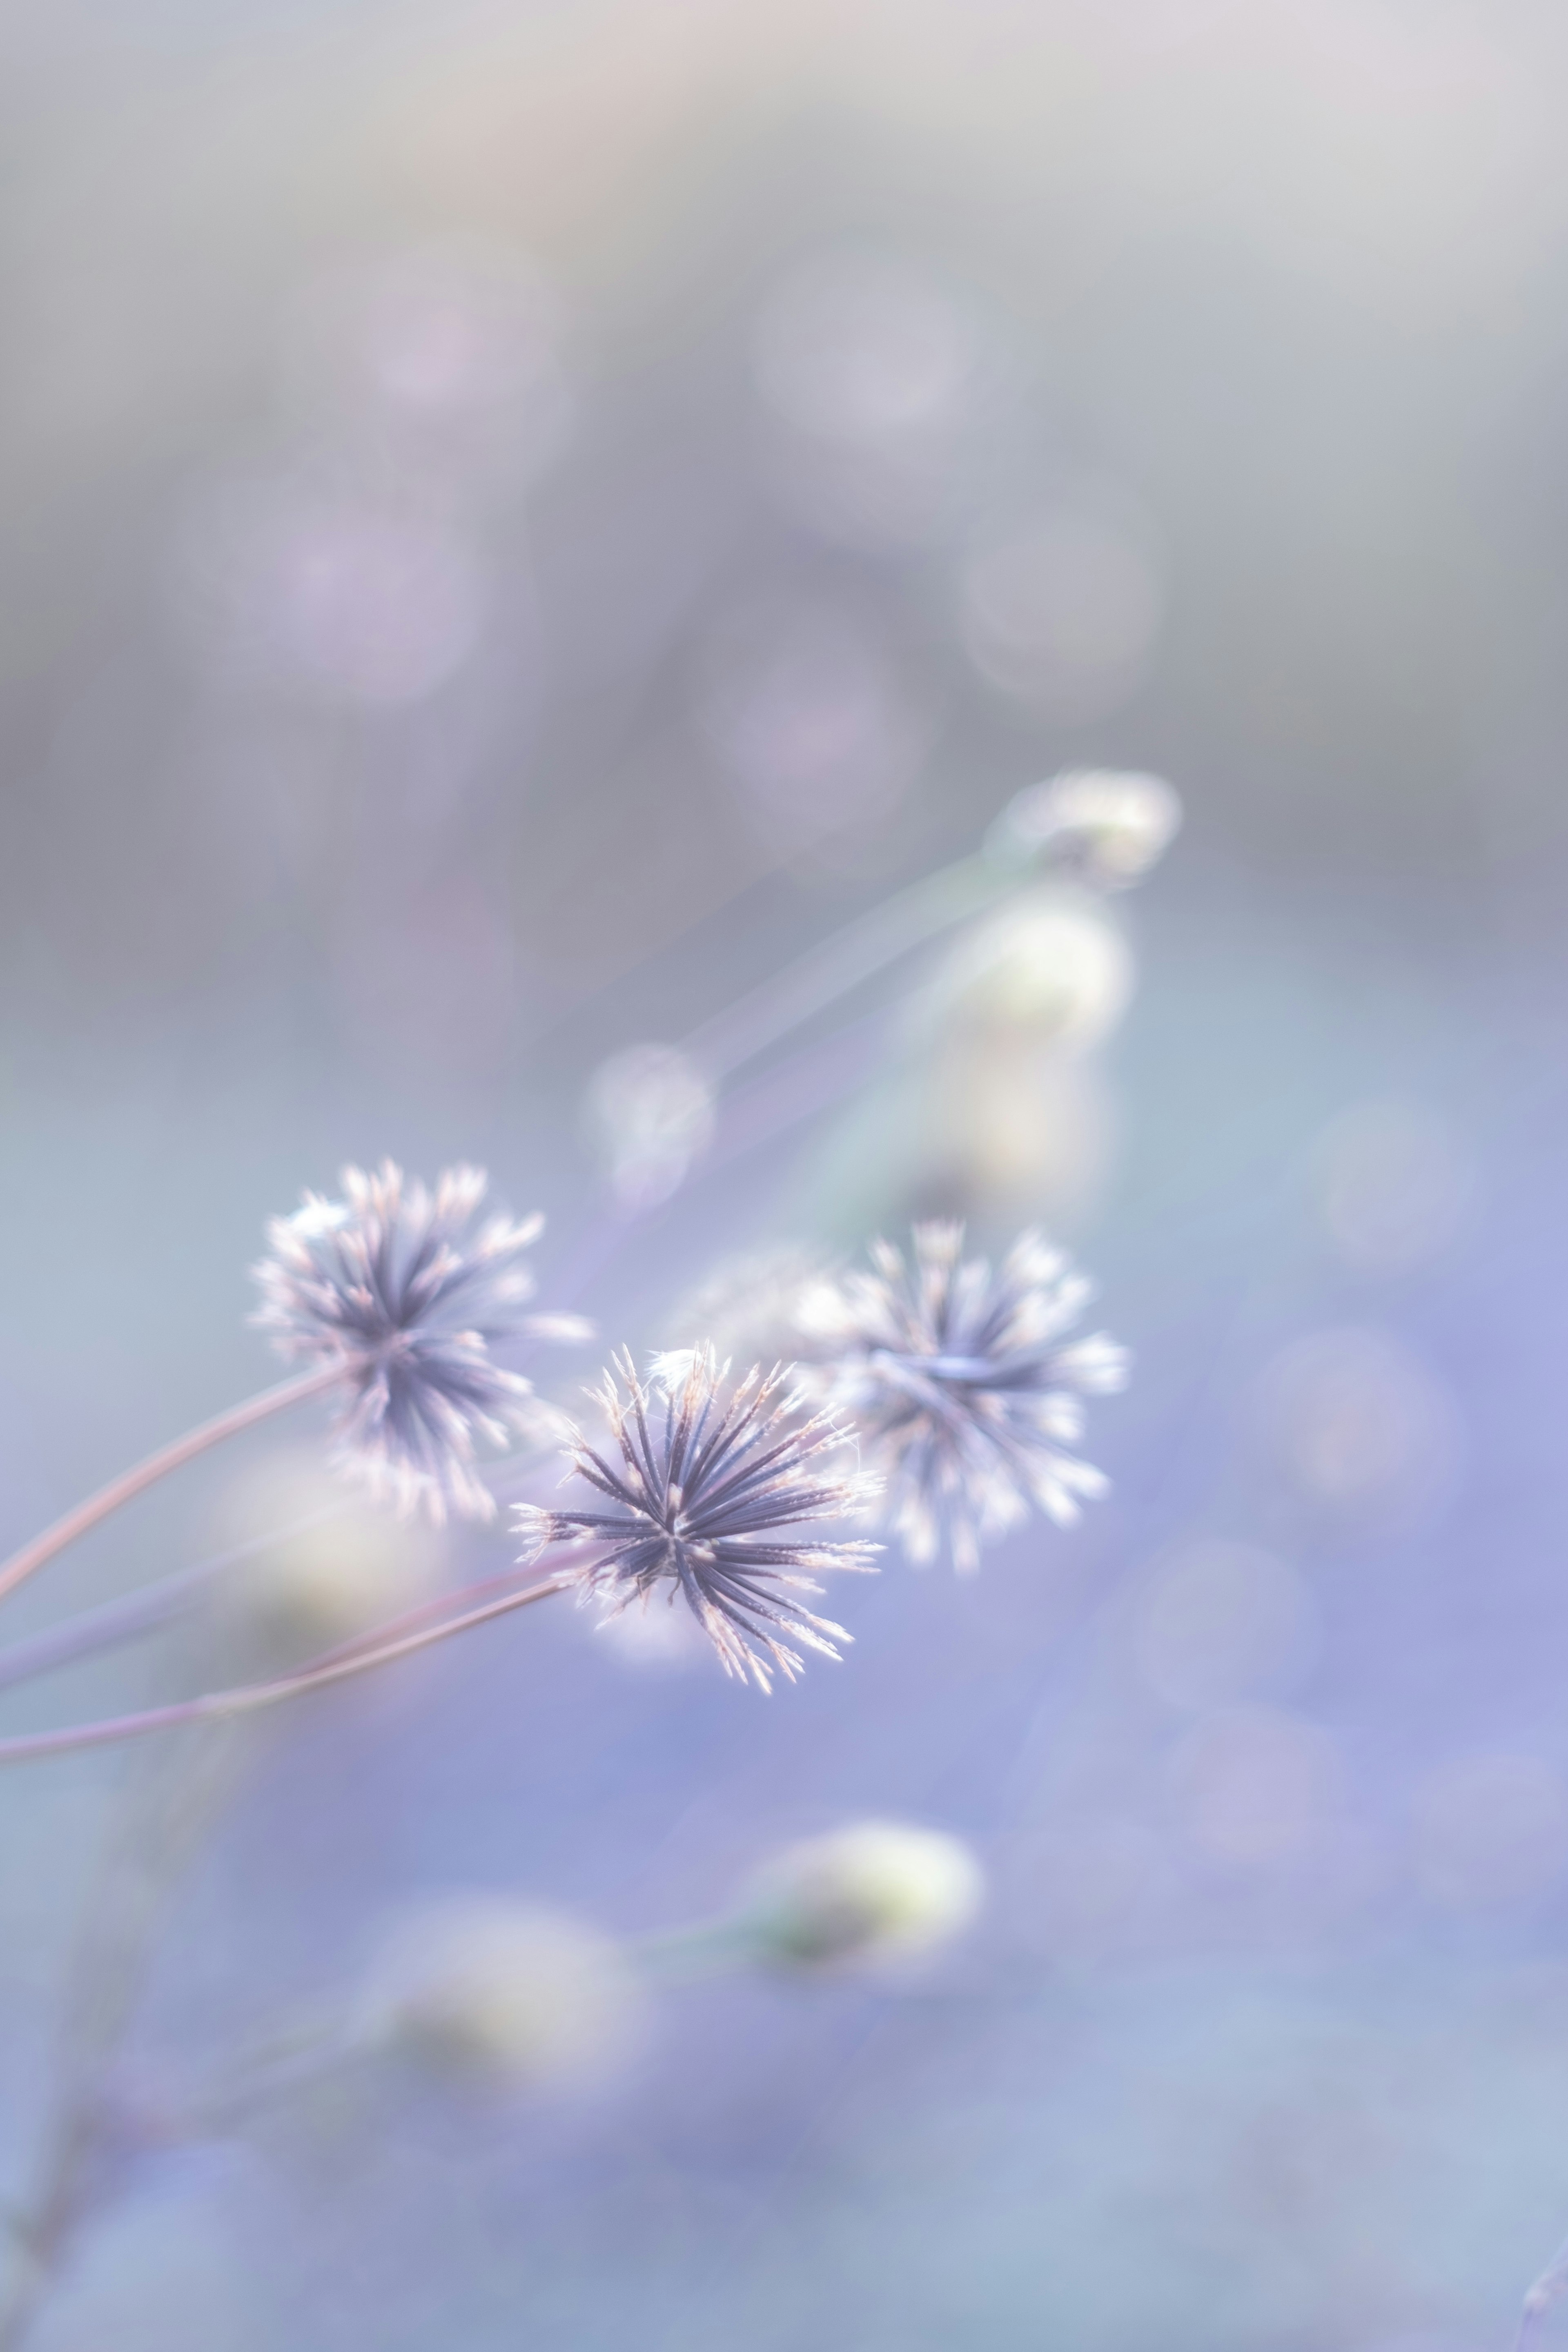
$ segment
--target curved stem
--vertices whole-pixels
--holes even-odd
[[[193,1723],[223,1721],[300,1697],[416,1653],[473,1627],[489,1622],[567,1588],[573,1578],[556,1573],[535,1585],[468,1611],[436,1626],[343,1656],[329,1654],[329,1661],[266,1684],[242,1685],[146,1710],[86,1724],[0,1740],[0,1766],[79,1752]]]
[[[1543,2271],[1532,2284],[1523,2303],[1514,2352],[1526,2352],[1537,2321],[1568,2288],[1568,2241],[1557,2249]]]
[[[211,1447],[290,1406],[337,1385],[345,1375],[337,1365],[296,1376],[217,1415],[147,1456],[51,1525],[0,1565],[0,1600],[4,1598],[78,1538],[157,1481]]]
[[[439,1620],[443,1626],[458,1622],[442,1616],[458,1603],[470,1604],[462,1613],[466,1622],[470,1610],[494,1596],[515,1591],[527,1572],[522,1564],[515,1562],[508,1570],[450,1591],[443,1592],[362,1633],[347,1637],[313,1659],[302,1671],[313,1674],[361,1656],[372,1649],[378,1652]]]
[[[1007,866],[982,852],[963,857],[890,897],[691,1031],[681,1042],[681,1049],[715,1080],[728,1076],[890,964],[1008,894],[1026,877],[1026,869]]]
[[[330,1505],[286,1526],[249,1538],[215,1555],[80,1612],[30,1637],[0,1649],[0,1691],[72,1664],[109,1648],[130,1643],[162,1628],[225,1570],[329,1521],[348,1507]]]
[[[627,1948],[656,1981],[677,1983],[734,1969],[756,1958],[756,1942],[749,1922],[740,1916],[725,1915],[683,1927],[647,1934],[634,1939]]]

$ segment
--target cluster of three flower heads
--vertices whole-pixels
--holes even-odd
[[[1020,1236],[997,1267],[963,1255],[963,1226],[935,1222],[915,1227],[910,1254],[878,1240],[864,1268],[820,1268],[800,1279],[788,1304],[792,1361],[732,1377],[710,1343],[655,1357],[646,1378],[621,1350],[595,1392],[611,1436],[602,1446],[554,1416],[571,1473],[591,1491],[581,1507],[516,1507],[527,1562],[563,1547],[574,1556],[563,1578],[615,1612],[659,1595],[687,1601],[728,1671],[769,1687],[773,1671],[799,1672],[798,1643],[834,1657],[845,1632],[805,1605],[822,1571],[870,1569],[880,1545],[866,1538],[824,1538],[816,1528],[875,1511],[917,1561],[945,1550],[962,1572],[977,1566],[981,1548],[1037,1508],[1064,1524],[1107,1482],[1071,1451],[1082,1433],[1084,1397],[1124,1384],[1126,1353],[1102,1334],[1071,1338],[1091,1290],[1066,1256],[1033,1231]],[[534,1279],[522,1261],[542,1223],[483,1213],[486,1177],[474,1168],[452,1169],[429,1191],[388,1163],[375,1173],[346,1169],[339,1201],[312,1196],[269,1227],[258,1319],[290,1360],[340,1375],[348,1398],[340,1421],[341,1456],[411,1507],[490,1517],[495,1500],[477,1474],[478,1443],[539,1433],[545,1417],[528,1381],[497,1361],[497,1349],[519,1336],[588,1337],[582,1318],[530,1312]]]

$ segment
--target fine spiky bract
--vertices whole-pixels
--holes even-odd
[[[574,1431],[568,1455],[574,1472],[604,1499],[598,1507],[554,1511],[521,1505],[517,1518],[531,1560],[552,1544],[592,1548],[578,1574],[582,1594],[604,1600],[611,1616],[668,1587],[668,1599],[685,1598],[729,1673],[769,1689],[774,1667],[792,1679],[803,1664],[790,1640],[833,1658],[845,1630],[812,1613],[796,1596],[821,1591],[814,1577],[821,1571],[870,1570],[879,1545],[862,1540],[821,1541],[785,1531],[859,1511],[879,1492],[879,1481],[858,1472],[835,1475],[823,1457],[843,1450],[849,1435],[830,1410],[802,1416],[801,1400],[779,1367],[765,1376],[756,1368],[732,1384],[710,1347],[657,1359],[650,1381],[639,1381],[629,1355],[623,1351],[595,1393],[608,1422],[618,1460]]]
[[[1121,1388],[1128,1370],[1125,1352],[1103,1334],[1068,1341],[1092,1288],[1064,1255],[1032,1231],[1020,1236],[996,1272],[984,1259],[963,1259],[963,1225],[942,1221],[914,1228],[912,1263],[885,1239],[872,1244],[870,1271],[852,1271],[817,1285],[801,1308],[819,1390],[855,1417],[870,1463],[887,1477],[887,1518],[911,1559],[924,1563],[945,1546],[961,1573],[977,1569],[982,1545],[1022,1521],[1033,1502],[1060,1525],[1078,1517],[1081,1500],[1107,1490],[1103,1475],[1068,1451],[1083,1434],[1083,1395]]]
[[[542,1227],[541,1216],[517,1222],[500,1213],[478,1220],[488,1184],[483,1171],[463,1165],[443,1172],[432,1192],[388,1161],[375,1174],[347,1167],[341,1201],[306,1193],[300,1210],[268,1223],[269,1255],[253,1270],[264,1302],[254,1318],[290,1360],[341,1368],[349,1395],[340,1424],[340,1458],[410,1508],[420,1503],[438,1520],[449,1507],[478,1519],[493,1516],[495,1501],[475,1474],[476,1438],[501,1445],[527,1426],[532,1408],[531,1383],[492,1360],[491,1349],[526,1332],[552,1337],[586,1336],[589,1327],[566,1317],[528,1317],[521,1311],[535,1284],[519,1260]]]

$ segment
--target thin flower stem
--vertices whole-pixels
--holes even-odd
[[[58,1519],[0,1565],[0,1600],[4,1598],[69,1545],[157,1481],[215,1445],[271,1416],[338,1384],[344,1376],[342,1365],[334,1365],[296,1376],[217,1415],[147,1456]]]
[[[748,1920],[737,1916],[724,1916],[637,1937],[629,1948],[638,1963],[655,1981],[678,1983],[743,1967],[756,1958],[756,1939]]]
[[[218,1576],[258,1554],[342,1517],[352,1506],[347,1494],[341,1503],[332,1503],[281,1527],[270,1528],[225,1550],[89,1609],[0,1650],[0,1692],[155,1633],[187,1608]],[[468,1595],[498,1591],[517,1581],[516,1570],[463,1589]],[[422,1622],[453,1600],[450,1592],[410,1613],[410,1622]],[[402,1619],[381,1630],[384,1636],[405,1630]],[[342,1644],[342,1654],[364,1645],[362,1640]],[[508,1489],[504,1480],[494,1489],[504,1498]]]
[[[1513,2352],[1527,2352],[1537,2321],[1568,2289],[1568,2241],[1557,2250],[1525,2297]]]
[[[310,2087],[351,2066],[359,2053],[336,2021],[300,2029],[291,2035],[279,2036],[271,2046],[248,2052],[222,2077],[174,2118],[174,2130],[189,2141],[229,2134],[263,2103]]]
[[[123,2145],[110,2083],[147,1981],[168,1904],[234,1789],[247,1747],[234,1727],[219,1727],[142,1753],[126,1780],[66,1969],[58,2019],[55,2101],[39,2153],[37,2187],[14,2219],[16,2255],[0,2314],[0,2352],[15,2352],[29,2336],[64,2268],[115,2190],[115,2155]]]
[[[222,1572],[340,1516],[348,1507],[346,1498],[342,1505],[329,1505],[283,1527],[274,1528],[79,1613],[0,1651],[0,1690],[13,1687],[113,1647],[127,1644],[159,1630],[183,1611]]]
[[[888,966],[1016,889],[1028,871],[979,853],[958,860],[892,896],[698,1026],[681,1041],[681,1049],[714,1079],[724,1078]]]
[[[237,1686],[147,1710],[65,1728],[0,1740],[0,1766],[79,1752],[193,1723],[219,1721],[246,1715],[303,1696],[422,1651],[451,1636],[502,1616],[563,1590],[575,1579],[558,1573],[521,1592],[510,1594],[429,1628],[265,1684]]]
[[[458,1602],[476,1606],[489,1598],[517,1588],[524,1572],[515,1562],[508,1570],[438,1595],[359,1635],[348,1637],[314,1659],[304,1671],[317,1673],[359,1656],[372,1648],[378,1651],[439,1619]]]

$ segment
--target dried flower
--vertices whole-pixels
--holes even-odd
[[[1090,1283],[1035,1231],[1020,1235],[995,1275],[984,1259],[962,1260],[963,1225],[941,1221],[914,1228],[912,1265],[885,1239],[871,1244],[872,1271],[853,1271],[819,1285],[803,1304],[802,1321],[821,1359],[816,1377],[821,1393],[854,1414],[873,1464],[887,1475],[889,1519],[911,1559],[924,1563],[945,1543],[960,1573],[976,1570],[982,1545],[1023,1520],[1031,1500],[1060,1525],[1077,1518],[1082,1498],[1106,1491],[1104,1475],[1065,1450],[1082,1436],[1082,1395],[1113,1391],[1125,1384],[1126,1353],[1102,1334],[1063,1344],[1090,1294]]]
[[[387,1160],[374,1175],[350,1166],[342,1171],[343,1201],[306,1193],[300,1210],[268,1223],[269,1255],[254,1270],[264,1302],[254,1318],[289,1360],[340,1368],[352,1394],[340,1423],[341,1460],[394,1495],[405,1511],[421,1502],[438,1521],[449,1505],[475,1518],[493,1517],[494,1500],[473,1471],[476,1435],[500,1445],[527,1427],[532,1411],[531,1383],[491,1360],[493,1346],[526,1332],[554,1338],[587,1337],[590,1328],[574,1318],[523,1315],[520,1310],[534,1287],[531,1273],[516,1262],[542,1229],[538,1214],[519,1223],[499,1213],[470,1231],[488,1183],[483,1171],[461,1165],[441,1174],[433,1194]]]
[[[799,1391],[785,1389],[783,1367],[765,1376],[756,1367],[732,1386],[710,1347],[656,1359],[650,1383],[641,1382],[624,1350],[596,1392],[622,1458],[615,1465],[574,1430],[568,1456],[576,1474],[607,1500],[605,1509],[557,1511],[520,1505],[517,1518],[531,1560],[551,1544],[592,1546],[593,1556],[581,1571],[581,1592],[604,1600],[614,1615],[668,1583],[669,1601],[683,1594],[729,1673],[769,1688],[774,1665],[792,1679],[803,1664],[783,1635],[832,1658],[845,1629],[813,1614],[794,1595],[819,1591],[816,1571],[869,1570],[879,1545],[859,1540],[816,1542],[779,1531],[857,1512],[879,1491],[879,1482],[858,1472],[834,1476],[816,1465],[851,1440],[829,1409],[801,1419]]]
[[[984,1880],[969,1847],[950,1835],[901,1823],[862,1822],[787,1849],[758,1874],[739,1919],[758,1956],[780,1967],[800,1969],[875,1965],[928,1951],[957,1936],[970,1922],[982,1901]]]

